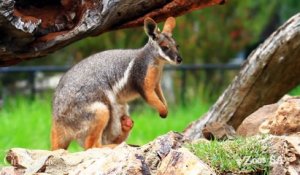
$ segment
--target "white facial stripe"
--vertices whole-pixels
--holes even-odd
[[[124,87],[128,81],[128,80],[130,73],[131,70],[134,64],[134,59],[132,59],[129,64],[125,72],[123,77],[118,81],[116,83],[112,88],[114,93],[116,94],[120,92]]]
[[[153,41],[154,45],[158,51],[159,55],[171,64],[176,64],[176,62],[172,60],[171,59],[170,57],[163,52],[159,45],[151,39],[151,41]]]
[[[176,62],[172,60],[171,59],[168,55],[165,54],[157,43],[158,42],[156,42],[151,38],[149,38],[150,42],[155,46],[158,51],[159,55],[171,64],[176,64]]]
[[[159,46],[158,50],[159,48],[159,55],[168,61],[168,62],[172,63],[175,61],[172,61],[170,57],[165,54]]]

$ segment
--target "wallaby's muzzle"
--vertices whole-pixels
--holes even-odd
[[[176,58],[176,64],[180,64],[182,61],[183,60],[181,56],[179,54]]]

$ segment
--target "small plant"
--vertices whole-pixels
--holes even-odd
[[[188,144],[187,147],[196,155],[202,160],[212,167],[218,174],[233,173],[244,174],[248,173],[263,174],[268,174],[269,170],[270,160],[270,155],[268,152],[268,145],[264,144],[261,137],[252,137],[248,138],[238,138],[234,140],[230,140],[221,142],[215,140],[210,142],[204,141],[200,141],[195,144]]]

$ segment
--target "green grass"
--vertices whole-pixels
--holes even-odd
[[[16,97],[13,99],[8,99],[0,112],[0,165],[4,163],[5,152],[9,149],[15,147],[20,147],[32,149],[50,149],[50,140],[49,140],[51,120],[51,102],[50,98],[43,99],[39,98],[33,101],[30,100],[23,97]],[[196,119],[208,110],[208,105],[197,102],[193,102],[185,107],[175,104],[174,105],[170,104],[168,118],[164,119],[160,118],[157,112],[155,111],[147,105],[142,105],[130,113],[135,123],[132,131],[126,143],[142,145],[165,133],[171,130],[176,131],[181,131],[192,121]],[[76,143],[72,143],[69,149],[71,152],[82,150]]]
[[[289,95],[294,96],[299,96],[300,94],[300,85],[292,89],[289,93]]]
[[[223,142],[215,141],[201,141],[195,144],[188,144],[187,147],[196,155],[202,160],[208,164],[215,169],[218,174],[233,173],[251,173],[268,174],[270,163],[270,155],[268,151],[268,146],[263,143],[261,137],[251,137],[247,138],[238,138],[234,140],[228,140]]]

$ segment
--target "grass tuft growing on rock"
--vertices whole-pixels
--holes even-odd
[[[202,160],[212,167],[218,174],[233,173],[243,174],[245,173],[264,174],[268,174],[270,165],[270,155],[268,151],[268,147],[263,140],[265,140],[261,137],[251,137],[249,138],[238,138],[234,140],[229,140],[220,142],[215,140],[213,141],[200,140],[199,142],[192,144],[186,145],[192,152]]]

